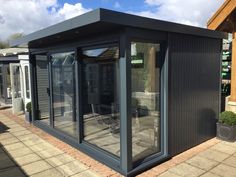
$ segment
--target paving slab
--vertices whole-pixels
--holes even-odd
[[[203,177],[221,177],[217,175],[209,172],[206,173],[200,176]]]
[[[18,149],[11,151],[9,151],[9,154],[14,158],[15,158],[27,155],[32,153],[33,151],[26,147],[23,148],[19,149]]]
[[[57,170],[55,169],[48,169],[50,170],[46,170],[42,172],[38,173],[35,174],[30,177],[66,177],[64,175]]]
[[[39,156],[34,153],[30,154],[24,156],[18,157],[14,159],[17,163],[17,164],[21,166],[24,165],[34,162],[41,160],[42,160]]]
[[[36,152],[36,154],[38,154],[41,158],[46,159],[50,158],[51,157],[56,156],[60,154],[63,154],[64,152],[58,149],[47,149],[49,150],[45,150]]]
[[[196,177],[201,175],[201,174],[205,173],[205,171],[196,167],[190,165],[186,163],[182,163],[170,169],[169,171],[180,176],[192,177]]]
[[[18,139],[14,137],[10,138],[9,138],[1,140],[0,142],[3,146],[15,143],[19,142],[19,139]]]
[[[18,125],[20,124],[15,123],[13,124],[7,125],[10,129],[21,128],[23,126]]]
[[[32,141],[36,141],[42,138],[40,138],[40,137],[34,134],[30,134],[26,135],[18,136],[17,138],[22,141],[31,140]]]
[[[0,142],[5,139],[14,138],[14,137],[11,133],[5,132],[7,133],[0,133]]]
[[[218,162],[217,161],[208,159],[201,156],[197,156],[199,155],[195,156],[192,158],[186,161],[187,163],[191,165],[199,168],[204,170],[208,170],[218,165],[220,163]]]
[[[12,132],[11,134],[15,135],[13,136],[17,136],[24,135],[31,134],[33,133],[27,130],[24,130],[20,131]]]
[[[233,154],[236,152],[236,148],[222,143],[219,143],[215,145],[212,147],[212,149],[225,153],[232,155]]]
[[[78,160],[67,154],[40,137],[40,135],[37,135],[17,123],[11,120],[6,116],[0,121],[4,121],[4,124],[10,128],[8,132],[0,133],[0,142],[9,154],[13,157],[16,162],[15,164],[9,157],[7,161],[7,156],[2,156],[6,153],[0,148],[0,167],[1,165],[1,157],[8,170],[7,173],[0,169],[0,177],[9,177],[7,176],[16,177],[26,176],[41,177],[58,177],[62,176],[83,177],[99,177],[100,175],[93,171],[91,167],[86,166]],[[236,176],[236,143],[231,143],[219,141],[217,143],[207,150],[204,151],[188,158],[178,165],[168,167],[167,171],[159,175],[161,177],[184,177],[182,176],[191,177],[200,176],[205,177],[232,176]],[[147,172],[145,175],[150,175],[147,177],[157,176],[154,171]],[[16,165],[18,164],[25,172],[25,175]],[[0,112],[0,119],[2,116]],[[104,175],[104,172],[100,173]],[[116,176],[120,176],[118,173]]]
[[[220,162],[221,162],[230,156],[231,155],[223,152],[221,152],[213,149],[209,149],[207,150],[206,150],[198,154],[198,155],[208,159],[213,160]]]
[[[25,130],[27,129],[23,127],[16,127],[18,128],[9,129],[8,132],[12,133]]]
[[[11,151],[19,149],[26,148],[26,147],[22,142],[18,142],[16,143],[10,144],[3,147],[8,151]]]
[[[28,175],[32,175],[37,173],[42,172],[51,168],[53,167],[51,166],[46,162],[42,160],[35,162],[25,165],[22,166],[22,168],[25,172]]]
[[[85,170],[87,171],[84,171],[80,173],[74,175],[71,177],[102,177],[100,175],[96,173],[89,170]],[[173,177],[175,177],[174,175]],[[177,175],[176,177],[178,177]]]
[[[50,150],[48,149],[53,150],[51,149],[56,150],[58,149],[54,147],[50,144],[46,142],[42,142],[44,143],[35,144],[37,145],[30,146],[30,149],[35,152],[46,150]]]
[[[88,167],[82,164],[82,163],[78,161],[75,161],[68,163],[64,165],[57,167],[56,169],[60,171],[63,175],[68,176],[74,175],[80,172],[82,172],[88,169]]]
[[[14,168],[10,168],[3,170],[0,171],[0,177],[27,177],[22,171],[19,167],[12,167]]]
[[[52,157],[48,159],[46,159],[47,162],[54,167],[60,166],[61,165],[66,164],[75,160],[74,158],[67,154],[62,154],[60,155],[59,155]]]
[[[222,141],[219,143],[223,144],[234,147],[236,147],[236,142],[230,142]]]
[[[223,161],[222,163],[236,168],[236,157],[234,156],[230,156],[230,157]],[[235,173],[235,175],[236,175],[236,174]]]
[[[165,172],[160,175],[157,176],[159,177],[182,177],[178,175],[169,171],[167,171]]]
[[[221,164],[217,166],[210,171],[211,173],[224,177],[235,177],[236,175],[236,168],[223,164]]]
[[[5,121],[1,120],[1,121],[5,123],[3,124],[8,126],[11,125],[16,124],[16,122],[8,119],[9,120],[3,120]]]
[[[34,141],[36,140],[22,140],[22,141],[25,145],[30,147],[31,146],[42,143],[46,142],[45,141],[41,139],[37,139],[39,140]]]

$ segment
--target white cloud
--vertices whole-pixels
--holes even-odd
[[[65,3],[63,7],[64,8],[61,8],[58,12],[58,14],[66,19],[68,19],[82,14],[87,12],[91,10],[92,9],[85,9],[82,5],[81,3],[76,3],[78,4],[73,5],[66,3]]]
[[[114,8],[121,8],[121,6],[119,2],[117,0],[114,4]]]
[[[208,20],[220,6],[224,1],[225,0],[171,0],[145,0],[145,3],[153,10],[151,11],[131,12],[135,14],[153,18],[170,21],[189,25],[204,27],[206,27],[207,22]]]
[[[81,3],[76,3],[78,4],[73,5],[66,3],[61,7],[56,0],[0,0],[0,39],[6,39],[10,35],[16,33],[22,33],[27,34],[46,27],[56,23],[64,20],[81,14],[86,12],[90,10],[83,7]]]
[[[46,27],[64,20],[84,13],[92,9],[85,8],[81,3],[74,4],[74,5],[67,3],[61,6],[59,5],[57,0],[0,0],[0,39],[6,39],[10,35],[16,33],[21,33],[27,34],[32,32]],[[224,0],[183,0],[144,0],[147,6],[150,10],[145,11],[133,12],[132,13],[148,17],[171,21],[186,24],[205,27],[208,20],[211,16],[223,2]],[[115,0],[114,7],[118,8],[121,7],[119,2]],[[110,1],[108,0],[102,0],[105,1]]]

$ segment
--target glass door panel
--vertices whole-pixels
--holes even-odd
[[[64,53],[58,53],[51,55],[51,67],[52,77],[51,82],[52,86],[53,108],[53,112],[54,128],[58,129],[72,136],[73,136],[77,137],[78,135],[75,112],[76,109],[75,104],[76,95],[75,94],[75,59],[74,52],[68,52]]]
[[[84,126],[84,140],[92,144],[117,156],[120,156],[120,128],[119,93],[119,53],[119,47],[102,47],[100,48],[90,49],[82,51],[82,81],[83,85],[82,89],[83,120]]]
[[[10,66],[10,74],[11,80],[12,96],[13,101],[14,103],[14,99],[19,98],[23,97],[22,96],[21,86],[21,82],[20,78],[21,72],[20,64],[15,64],[11,63]]]
[[[10,67],[8,64],[6,67],[6,85],[7,93],[6,97],[7,95],[7,99],[12,99],[12,91],[11,84],[10,71]]]
[[[149,43],[135,42],[131,42],[131,77],[132,99],[131,103],[132,117],[132,151],[133,161],[137,161],[156,153],[160,152],[160,121],[160,65],[159,67],[160,60],[159,56],[160,50],[160,44]]]

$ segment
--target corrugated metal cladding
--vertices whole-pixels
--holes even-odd
[[[169,60],[169,103],[168,107],[169,121],[169,152],[171,156],[175,155],[215,136],[216,132],[216,127],[215,123],[219,113],[219,107],[220,61],[221,47],[222,41],[219,39],[208,38],[196,36],[177,34],[171,33],[169,40],[170,57]]]

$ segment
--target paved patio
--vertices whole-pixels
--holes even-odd
[[[57,139],[37,128],[25,122],[22,116],[16,116],[11,114],[9,110],[0,110],[0,121],[4,125],[0,125],[0,177],[19,177],[23,176],[44,177],[58,177],[63,176],[82,177],[117,176],[121,176],[121,175],[100,163],[91,158],[74,148]],[[196,176],[211,177],[225,176],[230,177],[236,177],[236,143],[229,143],[218,140],[214,138],[179,155],[166,162],[159,165],[139,175],[143,177],[159,176],[162,177],[194,177]]]

